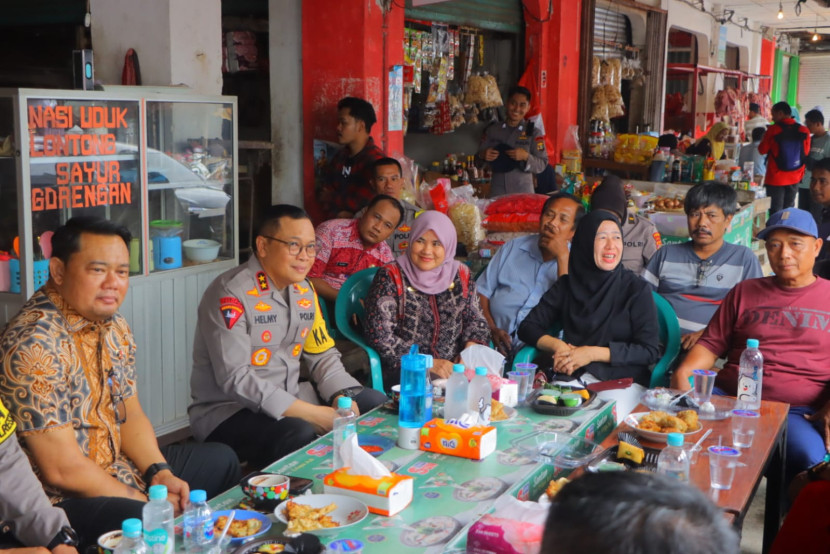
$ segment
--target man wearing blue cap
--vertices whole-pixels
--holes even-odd
[[[719,356],[728,358],[724,368],[718,372],[716,386],[728,395],[736,396],[740,356],[749,338],[758,339],[764,359],[762,399],[790,403],[787,440],[786,471],[788,479],[822,460],[830,450],[830,324],[830,282],[813,274],[815,259],[823,242],[818,236],[815,221],[809,212],[794,208],[788,208],[775,213],[757,237],[764,240],[774,276],[747,280],[736,285],[726,296],[701,337],[672,377],[672,386],[687,390],[692,369],[712,367]]]

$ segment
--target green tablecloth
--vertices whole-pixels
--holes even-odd
[[[540,464],[522,455],[512,444],[518,439],[540,431],[557,431],[568,432],[600,442],[616,427],[613,403],[596,399],[589,408],[568,418],[541,415],[527,408],[518,408],[515,418],[494,424],[498,430],[497,451],[481,461],[477,461],[427,452],[406,450],[393,446],[379,456],[379,460],[397,473],[414,477],[414,496],[411,504],[393,518],[371,514],[362,521],[339,531],[320,536],[324,543],[343,538],[358,539],[365,543],[364,552],[368,554],[376,552],[428,552],[463,551],[468,527],[490,509],[499,495],[510,494],[522,500],[537,498],[546,487],[554,472],[553,466]],[[265,471],[315,479],[312,493],[323,493],[323,477],[332,471],[332,439],[329,433],[304,448],[270,465]],[[360,441],[391,442],[397,438],[397,415],[381,408],[359,417],[357,428]],[[214,510],[234,508],[244,497],[241,489],[235,487],[209,502]],[[272,516],[274,523],[268,534],[280,535],[285,527]]]

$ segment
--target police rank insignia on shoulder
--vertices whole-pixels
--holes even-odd
[[[256,273],[256,277],[257,285],[261,293],[262,292],[267,292],[270,288],[268,281],[267,275],[264,271],[260,271]]]
[[[227,329],[231,329],[240,318],[244,312],[244,308],[241,302],[236,297],[222,297],[220,300],[220,312],[225,322]]]

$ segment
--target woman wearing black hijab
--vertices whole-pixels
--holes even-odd
[[[589,382],[633,378],[635,383],[648,388],[650,379],[649,366],[659,359],[659,332],[656,309],[649,285],[621,265],[623,245],[619,222],[614,215],[603,211],[593,211],[581,220],[572,242],[569,263],[569,274],[559,278],[520,325],[518,335],[521,340],[542,350],[553,353],[553,368],[556,373],[580,377]],[[555,322],[562,325],[564,341],[549,335],[547,331]]]

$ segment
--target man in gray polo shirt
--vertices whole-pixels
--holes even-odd
[[[671,303],[677,315],[682,333],[682,348],[687,351],[695,344],[724,297],[738,283],[746,279],[763,277],[759,261],[748,247],[725,242],[723,238],[736,211],[737,203],[735,191],[727,185],[716,183],[702,183],[694,187],[687,193],[684,205],[691,241],[681,244],[665,245],[655,253],[647,265],[643,278]]]

